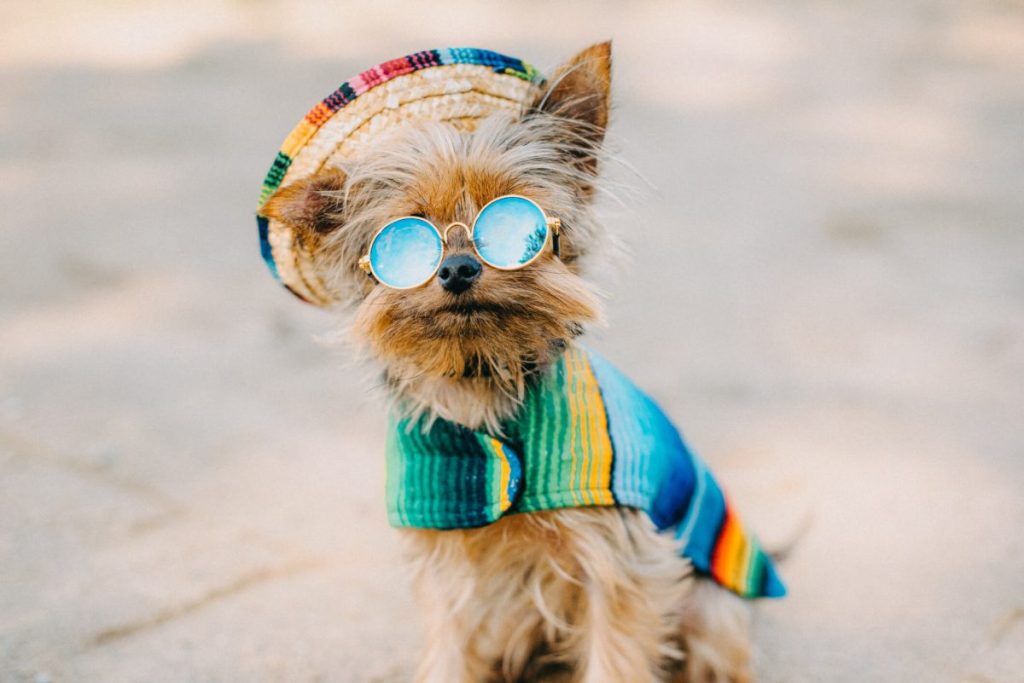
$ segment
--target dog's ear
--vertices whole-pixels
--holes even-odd
[[[332,168],[322,170],[311,176],[288,185],[278,190],[259,210],[260,215],[283,222],[301,233],[316,238],[341,226],[341,216],[344,205],[342,195],[346,176],[342,170]]]
[[[577,155],[590,172],[596,172],[597,158],[592,154],[603,142],[608,122],[610,102],[611,68],[611,42],[607,41],[588,47],[560,66],[536,96],[526,115],[541,112],[555,116],[569,124],[569,129],[583,144]]]

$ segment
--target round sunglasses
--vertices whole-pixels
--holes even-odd
[[[401,217],[388,223],[376,233],[366,254],[359,261],[359,266],[382,284],[393,289],[412,289],[426,284],[439,270],[444,259],[448,234],[454,227],[460,227],[468,233],[474,250],[481,261],[498,270],[515,270],[525,267],[538,259],[550,241],[555,255],[559,254],[560,221],[556,218],[549,218],[536,202],[520,195],[506,195],[492,200],[481,209],[470,228],[459,222],[450,223],[443,232],[425,218],[414,216]]]

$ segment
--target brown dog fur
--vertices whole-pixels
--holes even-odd
[[[493,430],[516,409],[533,375],[553,361],[600,313],[600,304],[585,277],[594,248],[604,236],[592,210],[608,117],[611,63],[609,42],[585,49],[560,68],[518,117],[492,115],[469,134],[444,123],[427,123],[399,132],[375,147],[374,154],[280,189],[263,208],[263,214],[288,223],[314,257],[321,276],[355,309],[354,336],[381,362],[397,409]],[[512,515],[479,530],[406,530],[420,599],[426,614],[426,647],[416,679],[422,683],[555,680],[601,683],[673,681],[740,683],[750,680],[746,605],[710,581],[696,578],[670,539],[658,534],[644,514],[619,508],[585,508]],[[487,267],[479,281],[466,292],[455,296],[433,281],[417,289],[397,291],[376,284],[357,267],[378,227],[401,215],[422,215],[441,227],[457,221],[468,225],[485,202],[505,194],[525,194],[562,221],[561,258],[548,254],[523,270],[501,271]],[[472,249],[463,230],[454,230],[447,245],[448,254]]]

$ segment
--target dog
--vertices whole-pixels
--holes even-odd
[[[584,49],[558,68],[546,82],[532,77],[520,108],[484,116],[468,130],[452,119],[406,122],[373,144],[372,151],[320,167],[269,192],[258,212],[263,222],[286,227],[289,237],[271,243],[276,250],[285,242],[303,253],[322,286],[353,312],[352,334],[357,343],[380,365],[395,413],[408,430],[431,431],[440,423],[463,431],[493,435],[499,464],[508,465],[499,439],[543,376],[577,356],[582,331],[602,318],[601,303],[586,275],[603,266],[596,248],[606,237],[592,206],[600,182],[611,92],[611,45],[605,42]],[[693,566],[672,534],[658,529],[647,512],[628,505],[571,505],[502,515],[483,524],[403,528],[414,572],[415,592],[424,612],[426,641],[415,678],[419,683],[560,680],[588,683],[744,683],[752,680],[748,603]],[[475,237],[481,220],[495,199],[523,199],[515,210],[543,217],[547,225],[525,264],[495,263]],[[418,232],[429,255],[408,274],[404,262],[387,263],[387,239],[400,228]],[[507,510],[522,491],[501,491]],[[440,247],[424,223],[434,226]]]

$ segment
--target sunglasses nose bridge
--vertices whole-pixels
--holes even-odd
[[[445,227],[442,233],[443,240],[446,245],[449,245],[449,236],[452,230],[456,228],[461,228],[465,235],[467,243],[471,243],[472,239],[469,227],[465,223],[459,222],[452,222]],[[456,246],[455,244],[450,246]]]

